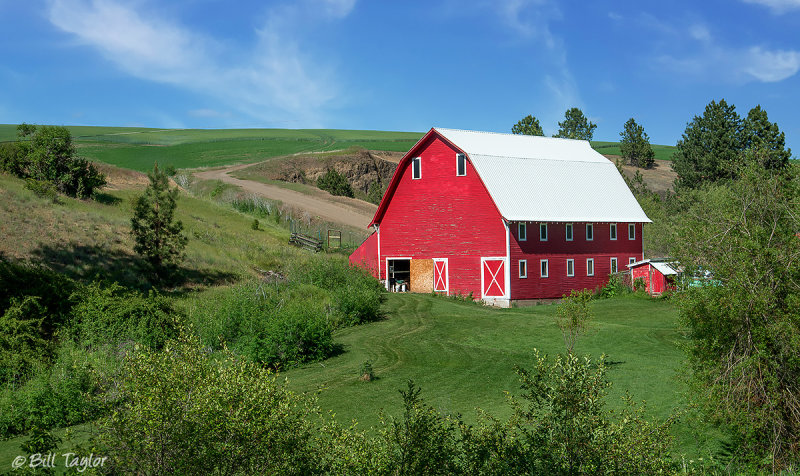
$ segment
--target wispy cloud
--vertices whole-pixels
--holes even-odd
[[[684,55],[665,54],[658,57],[658,63],[676,73],[694,77],[698,79],[739,83],[745,83],[754,81],[767,82],[778,82],[793,76],[800,70],[800,52],[794,50],[770,49],[760,45],[741,47],[733,47],[724,45],[715,40],[707,27],[701,23],[688,26],[687,36],[695,42],[692,54]]]
[[[775,13],[780,14],[796,9],[800,9],[800,0],[743,0],[745,3],[758,4],[766,7],[770,9]]]
[[[285,23],[303,13],[322,21],[342,19],[352,11],[356,0],[309,0],[279,7],[269,12],[264,27],[253,34],[253,43],[247,53],[231,50],[232,46],[200,32],[194,31],[176,21],[154,16],[150,8],[145,16],[130,3],[119,0],[52,0],[47,15],[52,24],[73,36],[78,42],[94,49],[123,71],[142,79],[168,84],[208,96],[261,122],[270,124],[294,120],[309,125],[316,125],[322,112],[338,94],[335,75],[318,60],[303,53],[298,38],[291,34],[292,26]],[[238,58],[233,65],[230,58]]]

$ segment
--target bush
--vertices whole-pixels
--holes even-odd
[[[58,191],[55,185],[51,182],[37,180],[32,178],[28,178],[24,180],[26,181],[25,188],[33,192],[37,197],[49,199],[52,203],[58,203]]]
[[[122,387],[123,405],[101,424],[100,451],[110,457],[108,471],[113,474],[313,474],[320,473],[320,456],[315,448],[316,434],[313,418],[320,413],[304,398],[293,394],[268,371],[256,364],[245,361],[226,352],[215,359],[210,358],[195,339],[182,338],[167,344],[162,352],[153,352],[141,349],[130,354],[126,360]]]
[[[152,290],[146,295],[127,290],[115,283],[108,285],[93,283],[75,293],[72,298],[76,303],[72,311],[73,318],[72,331],[75,341],[87,347],[100,347],[106,345],[116,345],[122,342],[131,341],[156,349],[163,347],[165,341],[176,336],[176,327],[179,316],[168,300]]]
[[[24,381],[33,367],[37,364],[49,359],[49,342],[41,336],[43,323],[46,317],[46,310],[40,305],[38,297],[26,296],[21,299],[15,298],[11,299],[10,305],[0,317],[0,383],[7,383],[18,384]]]
[[[372,182],[369,186],[367,194],[367,201],[376,204],[380,204],[384,191],[379,182]]]
[[[260,224],[258,219],[254,219],[252,223],[251,224],[251,229],[257,231],[259,230]]]
[[[354,197],[354,192],[346,177],[333,169],[329,169],[324,175],[317,180],[317,187],[334,195],[350,197]]]
[[[596,294],[598,298],[609,298],[626,294],[631,292],[630,288],[626,285],[623,277],[618,274],[613,274],[609,276],[607,284],[598,290]]]

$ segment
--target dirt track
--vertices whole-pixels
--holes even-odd
[[[277,186],[249,180],[243,180],[230,176],[229,173],[254,165],[252,164],[244,164],[220,169],[197,172],[193,175],[203,180],[219,180],[240,187],[244,190],[275,200],[279,200],[288,206],[308,211],[311,215],[330,222],[339,223],[363,230],[368,226],[375,213],[377,206],[355,199],[344,197],[335,197],[323,191],[311,194],[302,193]]]

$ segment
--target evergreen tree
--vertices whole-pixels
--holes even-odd
[[[747,117],[743,123],[743,144],[746,149],[753,150],[757,149],[766,152],[766,160],[760,164],[765,168],[770,169],[781,169],[785,167],[791,157],[791,149],[785,149],[785,134],[779,129],[777,124],[769,121],[766,111],[759,105],[750,110]]]
[[[376,204],[380,204],[384,192],[379,182],[376,181],[371,183],[368,190],[367,196],[367,200],[372,203]]]
[[[334,195],[350,197],[350,198],[354,197],[354,192],[346,177],[338,172],[334,169],[329,169],[324,175],[317,180],[317,184],[318,188],[325,190]]]
[[[673,156],[672,167],[677,174],[676,185],[685,187],[694,188],[703,183],[732,178],[735,165],[740,153],[743,149],[742,132],[743,127],[741,117],[735,112],[735,106],[728,105],[723,98],[719,103],[713,101],[707,105],[702,116],[696,116],[687,126],[681,140],[676,144],[677,150]]]
[[[644,131],[643,126],[637,124],[634,118],[630,118],[624,125],[624,129],[620,134],[621,138],[620,147],[623,158],[632,165],[644,168],[649,168],[653,166],[655,154],[651,147],[648,135]]]
[[[590,122],[579,108],[574,107],[569,109],[565,113],[565,120],[558,123],[559,127],[559,132],[552,137],[586,140],[589,141],[593,139],[593,133],[597,126],[596,124]]]
[[[517,134],[539,136],[544,136],[543,130],[537,118],[531,115],[528,115],[519,121],[512,127],[511,131],[513,134]]]
[[[131,220],[132,232],[135,240],[134,251],[146,258],[158,270],[165,265],[177,263],[182,257],[188,239],[182,233],[183,227],[181,222],[174,220],[176,201],[179,192],[178,188],[170,189],[167,176],[155,163],[153,172],[148,172],[149,184],[144,193],[135,200],[134,214]]]

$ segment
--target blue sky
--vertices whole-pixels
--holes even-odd
[[[362,129],[424,131],[433,126],[505,132],[524,115],[534,114],[551,135],[568,107],[579,106],[597,125],[596,140],[616,140],[624,122],[632,116],[643,125],[654,143],[674,145],[690,120],[711,100],[726,99],[742,115],[759,103],[787,135],[787,143],[800,153],[800,0],[753,0],[648,2],[617,0],[570,1],[530,0],[461,1],[305,0],[290,1],[152,0],[72,0],[30,1],[0,0],[0,123],[32,122],[52,124],[208,128],[263,127]]]

